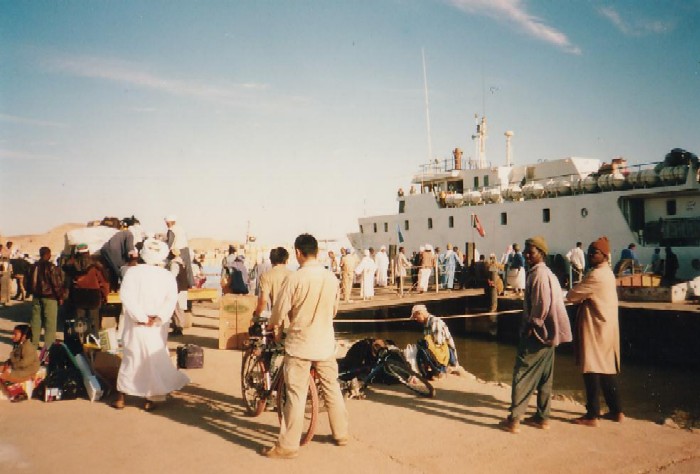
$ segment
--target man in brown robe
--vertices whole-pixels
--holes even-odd
[[[577,359],[582,369],[587,399],[587,414],[574,420],[575,423],[593,427],[598,426],[600,415],[599,391],[602,390],[609,412],[602,417],[618,422],[623,421],[624,417],[621,406],[617,381],[617,375],[620,371],[620,341],[618,315],[618,301],[615,277],[609,263],[610,253],[610,246],[607,237],[601,237],[589,245],[588,254],[590,270],[582,280],[567,293],[567,302],[579,303],[576,322]]]

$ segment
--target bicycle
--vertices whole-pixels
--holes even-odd
[[[243,356],[241,371],[241,382],[242,396],[245,408],[248,414],[255,417],[261,415],[270,402],[274,402],[280,424],[282,422],[284,405],[286,401],[286,387],[283,374],[283,361],[284,350],[283,345],[275,343],[273,332],[264,330],[265,319],[255,318],[249,329],[249,340]],[[301,445],[305,445],[313,439],[319,408],[319,398],[315,370],[312,366],[309,379],[309,386],[307,394],[304,425],[302,432]]]
[[[359,378],[366,369],[362,368],[349,370],[347,369],[340,372],[339,377],[343,391],[353,393],[356,389],[361,393],[368,385],[377,379],[385,375],[394,380],[399,382],[411,391],[420,396],[428,398],[432,398],[436,395],[436,390],[428,380],[422,375],[412,370],[405,361],[400,353],[387,347],[382,347],[378,349],[376,361],[372,365],[369,371],[366,375]],[[360,383],[359,388],[353,387],[352,382],[357,377]]]

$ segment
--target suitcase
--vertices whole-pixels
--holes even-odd
[[[187,369],[202,368],[204,362],[203,353],[203,349],[199,346],[192,344],[185,344],[177,347],[176,351],[177,355],[177,364],[178,368]]]

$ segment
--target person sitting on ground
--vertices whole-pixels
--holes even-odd
[[[39,369],[40,365],[36,347],[31,342],[32,334],[31,327],[25,323],[15,326],[12,336],[13,347],[9,359],[5,361],[0,372],[0,377],[3,387],[27,381],[33,378]],[[15,390],[7,390],[12,394],[11,401],[18,401],[27,398],[22,388],[20,392],[15,394]]]
[[[419,346],[418,365],[421,371],[427,378],[442,377],[447,371],[448,366],[456,367],[459,363],[455,344],[447,324],[441,319],[429,313],[425,305],[414,305],[411,314],[412,319],[423,325],[424,333],[424,338],[419,342]]]

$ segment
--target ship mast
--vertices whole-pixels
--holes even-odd
[[[421,49],[422,55],[422,59],[424,82],[424,91],[425,99],[426,119],[427,130],[428,148],[428,161],[433,160],[432,151],[431,130],[429,110],[429,99],[427,81],[427,76],[425,59],[424,48]]]
[[[486,155],[485,148],[487,133],[486,117],[482,116],[480,122],[477,114],[475,114],[476,134],[471,137],[475,141],[476,151],[476,155],[478,156],[477,169],[482,169],[486,167]]]

